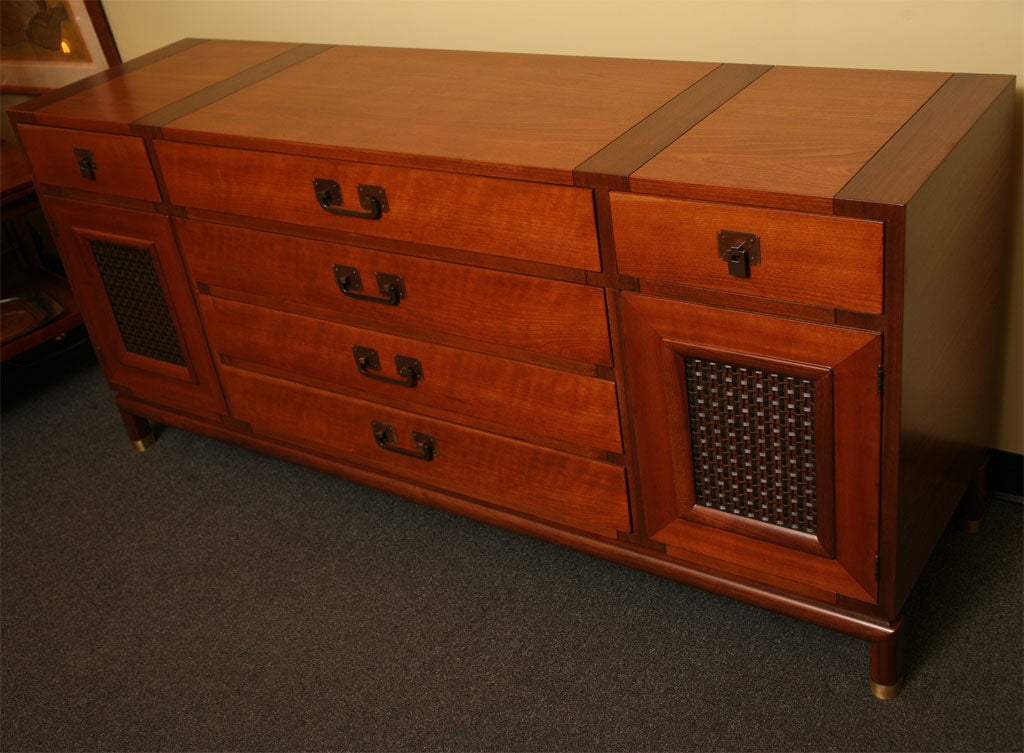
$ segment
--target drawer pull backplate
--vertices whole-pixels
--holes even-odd
[[[376,372],[381,372],[381,364],[378,352],[374,349],[356,345],[352,349],[356,365],[361,374],[376,380],[401,386],[413,388],[424,378],[422,366],[418,359],[402,355],[395,355],[394,360],[399,378],[388,377]]]
[[[375,440],[379,447],[388,451],[426,461],[432,461],[437,453],[437,443],[433,436],[416,431],[412,431],[412,440],[418,450],[407,450],[397,445],[397,433],[392,425],[374,420],[371,423]]]
[[[334,180],[318,178],[313,178],[314,191],[318,202],[323,209],[334,214],[373,220],[379,220],[384,213],[389,211],[389,207],[386,192],[383,187],[375,185],[358,184],[357,188],[360,204],[365,211],[342,209],[343,201],[340,185]]]
[[[386,273],[376,273],[378,289],[382,297],[371,296],[358,293],[364,289],[359,269],[342,265],[334,265],[333,270],[338,287],[344,295],[354,299],[394,306],[399,305],[401,299],[406,297],[406,291],[404,283],[400,276]]]

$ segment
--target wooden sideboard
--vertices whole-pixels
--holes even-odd
[[[903,604],[955,508],[976,519],[993,416],[994,347],[1002,316],[1014,92],[1012,76],[829,69],[202,40],[186,40],[20,106],[12,113],[97,353],[133,441],[145,447],[151,420],[216,437],[869,640],[873,691],[886,698],[900,690]]]

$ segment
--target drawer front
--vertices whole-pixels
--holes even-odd
[[[326,228],[562,266],[594,270],[600,269],[592,193],[587,189],[279,154],[157,141],[158,156],[172,202],[182,206]],[[336,181],[343,201],[341,209],[362,212],[356,185],[379,186],[385,190],[388,210],[375,219],[340,215],[322,208],[314,188],[314,178]]]
[[[352,327],[207,296],[199,296],[207,332],[214,351],[237,362],[268,368],[291,379],[333,389],[365,393],[370,399],[432,408],[458,414],[469,421],[483,422],[560,441],[618,453],[622,451],[614,382]]]
[[[467,496],[549,521],[613,538],[618,530],[630,530],[624,470],[620,467],[540,447],[364,401],[224,366],[222,380],[233,417],[251,424],[255,432],[440,489]],[[380,446],[375,436],[374,424],[393,427],[394,435]],[[433,451],[429,456],[413,440],[413,432],[430,437]]]
[[[878,314],[883,311],[883,225],[879,222],[831,216],[613,193],[612,204],[619,273],[636,277],[722,291]],[[720,257],[718,235],[721,230],[758,235],[760,261],[749,266],[749,278],[732,275],[729,263]]]
[[[612,365],[603,291],[592,287],[452,264],[194,221],[178,221],[179,239],[193,278],[199,286],[223,297],[256,296],[262,305],[293,310],[395,332],[440,332],[591,364]],[[342,287],[353,293],[351,285],[340,285],[334,265],[359,270],[363,288],[358,294],[380,300],[377,274],[399,276],[404,294],[394,306],[343,294]]]
[[[22,124],[19,128],[19,135],[31,163],[36,180],[40,183],[157,202],[162,200],[142,138]],[[84,163],[79,165],[79,155]]]

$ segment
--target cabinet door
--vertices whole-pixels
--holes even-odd
[[[669,555],[826,599],[841,594],[865,601],[876,600],[875,558],[878,551],[879,481],[881,414],[878,375],[882,352],[878,334],[625,293],[622,306],[641,491],[642,520],[648,537],[665,545]]]
[[[141,399],[167,406],[207,415],[224,412],[224,404],[183,265],[166,216],[60,199],[48,199],[44,205],[54,224],[61,256],[92,340],[110,384]]]

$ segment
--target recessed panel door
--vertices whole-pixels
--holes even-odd
[[[641,489],[640,509],[647,536],[665,545],[668,554],[775,584],[793,583],[822,594],[841,594],[865,601],[876,600],[875,558],[878,551],[879,478],[881,407],[877,376],[882,354],[879,334],[625,293],[622,308]]]
[[[183,265],[167,217],[161,215],[58,199],[47,199],[45,206],[53,221],[63,262],[90,334],[110,383],[138,398],[198,414],[224,413],[224,404]]]

